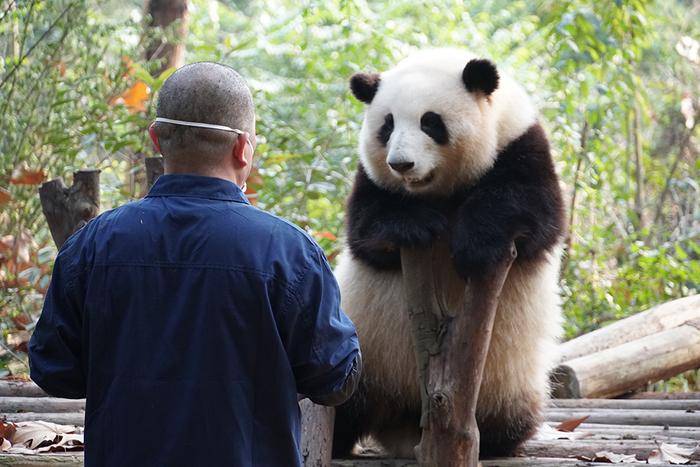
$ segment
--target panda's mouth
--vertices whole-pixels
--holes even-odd
[[[421,178],[405,176],[403,178],[407,188],[412,189],[418,189],[426,186],[432,182],[434,177],[434,171],[432,171],[426,176]]]

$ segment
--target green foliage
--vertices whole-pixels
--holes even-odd
[[[254,93],[258,117],[259,177],[256,187],[259,206],[297,222],[317,238],[331,258],[341,248],[344,204],[358,160],[356,146],[364,107],[349,94],[347,79],[356,70],[385,70],[415,49],[439,46],[462,47],[491,58],[521,81],[539,102],[572,213],[562,283],[567,337],[572,337],[669,299],[698,293],[700,286],[700,167],[697,125],[681,112],[681,102],[695,110],[695,121],[700,120],[700,63],[692,51],[700,37],[697,2],[625,0],[601,3],[592,0],[542,1],[426,1],[418,8],[409,0],[386,2],[357,0],[301,1],[191,0],[186,62],[205,60],[225,62],[245,75]],[[108,207],[139,195],[140,154],[147,152],[145,128],[151,117],[154,93],[168,74],[154,78],[148,73],[156,67],[141,60],[146,39],[141,1],[37,0],[18,4],[0,23],[0,107],[4,116],[0,150],[0,188],[9,189],[13,199],[3,207],[1,234],[17,238],[27,230],[32,236],[29,283],[0,292],[3,316],[25,313],[35,319],[53,251],[33,186],[12,185],[10,179],[24,161],[31,170],[43,169],[50,177],[64,175],[79,167],[96,166],[103,169],[103,199]],[[140,80],[152,89],[141,111],[114,102]],[[21,272],[6,269],[2,281],[14,281]],[[697,384],[697,375],[683,378],[681,384]],[[69,15],[60,13],[75,3]],[[6,320],[7,331],[15,322]]]

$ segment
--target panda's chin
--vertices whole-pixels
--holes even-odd
[[[403,177],[403,181],[405,189],[410,192],[419,192],[423,191],[433,183],[434,177],[434,171],[431,171],[428,175],[422,178],[408,177],[410,176]]]

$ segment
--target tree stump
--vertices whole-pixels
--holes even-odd
[[[100,195],[99,180],[100,170],[88,169],[75,172],[72,186],[68,188],[60,177],[43,183],[39,191],[40,199],[43,212],[47,220],[55,244],[60,248],[69,236],[98,214],[99,210],[99,199]]]
[[[417,250],[401,249],[401,258],[405,292],[414,335],[415,353],[422,399],[421,440],[416,450],[416,456],[420,465],[426,467],[477,467],[478,463],[480,438],[476,420],[476,406],[499,297],[506,278],[517,253],[512,244],[510,254],[500,259],[498,266],[481,278],[474,279],[467,285],[463,309],[455,313],[446,310],[436,294],[435,268],[444,268],[444,258],[437,262],[433,256],[437,249]]]

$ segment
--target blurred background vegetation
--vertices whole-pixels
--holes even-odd
[[[0,312],[2,373],[26,373],[26,342],[39,313],[56,252],[36,194],[41,181],[63,176],[69,184],[72,171],[93,166],[102,170],[102,210],[144,195],[143,157],[153,155],[145,130],[154,115],[153,98],[175,63],[159,56],[177,46],[185,63],[206,60],[230,64],[247,78],[257,104],[260,162],[249,193],[258,206],[288,218],[309,231],[332,259],[341,247],[344,203],[358,159],[356,148],[363,107],[348,93],[348,77],[357,70],[385,70],[415,49],[442,46],[464,47],[495,61],[527,87],[539,103],[565,188],[570,212],[570,236],[561,278],[568,339],[667,300],[700,292],[700,164],[697,122],[700,118],[700,2],[696,0],[437,1],[426,0],[417,8],[415,1],[309,0],[192,0],[173,23],[162,28],[152,9],[186,1],[140,0],[0,0]],[[657,389],[700,390],[698,371],[655,385]]]

